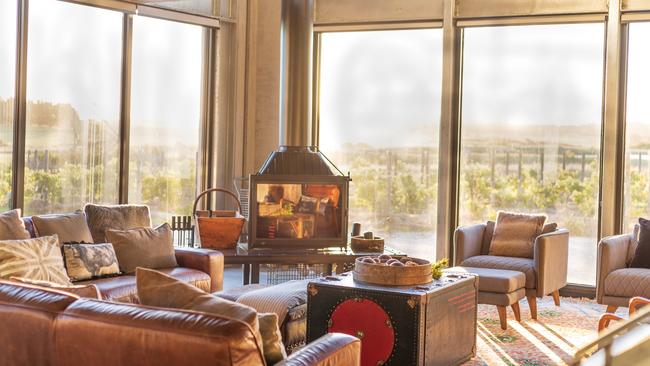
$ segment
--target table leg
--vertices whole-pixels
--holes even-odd
[[[246,285],[250,284],[250,265],[248,264],[244,264],[243,267],[243,284]]]
[[[251,283],[255,284],[259,284],[260,272],[260,265],[258,264],[251,264]]]

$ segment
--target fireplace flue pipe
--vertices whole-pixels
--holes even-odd
[[[281,146],[312,146],[312,73],[313,41],[313,0],[282,0],[281,27],[280,114],[280,131],[279,141]]]

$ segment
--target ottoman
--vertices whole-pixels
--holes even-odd
[[[507,327],[506,307],[511,307],[517,321],[521,321],[519,304],[519,300],[525,297],[525,274],[518,271],[458,266],[447,269],[444,272],[453,273],[472,273],[479,276],[479,282],[478,303],[483,304],[496,305],[498,311],[501,328],[506,331]]]

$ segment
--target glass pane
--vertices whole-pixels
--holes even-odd
[[[648,217],[650,213],[650,105],[650,68],[650,47],[647,42],[650,37],[650,23],[631,23],[629,30],[629,51],[628,62],[626,128],[625,205],[624,230],[630,232],[638,221],[639,217]]]
[[[569,263],[569,282],[594,285],[598,229],[599,168],[603,71],[604,24],[575,24],[472,28],[464,30],[464,53],[460,181],[460,224],[469,224],[494,220],[498,210],[546,213],[550,221],[570,230]]]
[[[31,0],[30,5],[28,59],[27,95],[25,211],[29,214],[70,211],[82,208],[86,202],[116,203],[118,199],[119,145],[122,13],[52,0]]]
[[[12,190],[11,188],[12,178],[12,162],[14,99],[15,86],[16,36],[17,2],[12,0],[5,1],[0,1],[0,210],[7,210],[10,206]]]
[[[320,148],[344,172],[351,172],[352,180],[350,188],[350,223],[359,222],[364,230],[386,238],[386,245],[400,249],[412,256],[435,259],[437,194],[437,171],[442,68],[442,30],[438,29],[328,33],[322,35],[320,109]]]
[[[196,167],[199,138],[202,61],[202,27],[143,17],[135,17],[133,39],[132,96],[130,159],[129,202],[150,204],[153,223],[170,221],[172,215],[189,215],[196,192]]]

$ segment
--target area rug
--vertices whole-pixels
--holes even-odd
[[[569,298],[561,298],[561,307],[555,307],[551,296],[538,300],[538,321],[531,320],[528,304],[524,299],[520,303],[522,322],[516,321],[510,308],[508,308],[508,329],[504,332],[500,326],[497,310],[495,306],[479,305],[478,314],[478,323],[477,356],[463,365],[470,366],[495,365],[514,365],[531,366],[554,365],[566,365],[570,364],[576,351],[583,345],[592,341],[597,334],[597,324],[599,316],[605,311],[605,306],[597,304],[594,300]]]

